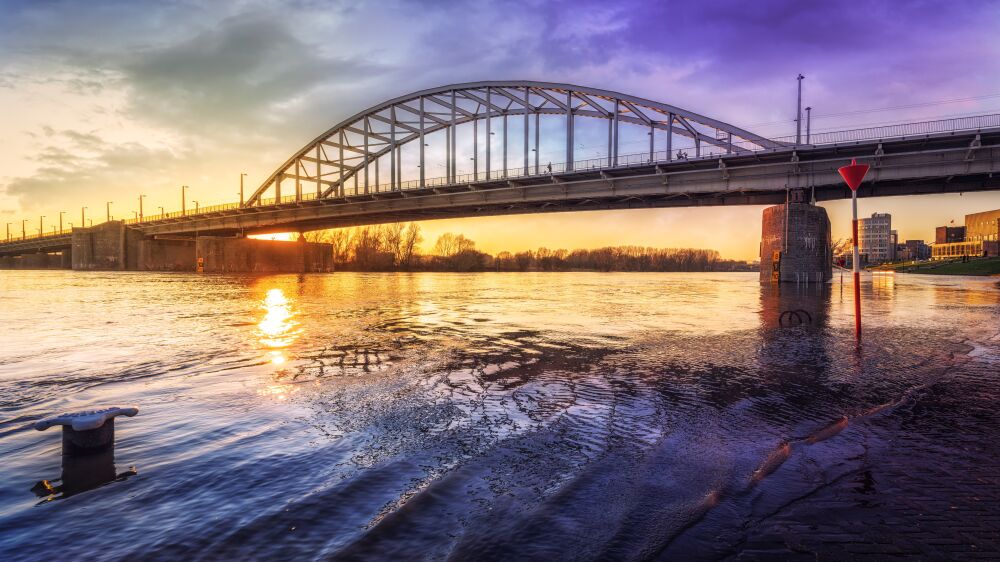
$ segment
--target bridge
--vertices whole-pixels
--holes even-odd
[[[205,237],[241,239],[247,235],[442,218],[546,212],[715,205],[762,205],[850,198],[836,170],[852,157],[873,166],[859,196],[878,196],[999,190],[1000,114],[812,134],[804,143],[794,138],[767,138],[710,117],[659,102],[610,91],[567,84],[517,81],[459,84],[420,91],[383,102],[343,120],[298,150],[243,201],[188,211],[159,214],[81,229],[11,238],[0,244],[0,257],[68,251],[86,232],[118,228],[135,239],[181,241]],[[579,138],[607,146],[598,158],[576,159]],[[541,152],[564,154],[562,162],[541,161]],[[646,146],[640,153],[622,151],[638,142]],[[444,169],[443,175],[428,177],[431,169]]]

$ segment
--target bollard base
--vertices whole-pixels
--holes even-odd
[[[63,454],[70,455],[86,454],[100,452],[113,446],[114,442],[114,419],[108,419],[100,428],[78,431],[69,426],[64,426],[62,436]]]

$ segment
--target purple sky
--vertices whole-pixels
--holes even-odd
[[[800,1],[616,2],[405,2],[278,2],[0,1],[0,168],[0,218],[10,223],[87,206],[97,211],[110,199],[121,216],[130,216],[138,192],[148,194],[148,206],[175,208],[179,184],[188,184],[204,204],[231,201],[242,170],[258,183],[295,150],[344,117],[383,100],[421,88],[474,80],[525,79],[573,83],[615,90],[677,105],[772,137],[794,132],[795,75],[806,74],[804,104],[814,106],[814,131],[1000,110],[1000,2],[804,2]],[[760,208],[730,208],[710,210],[665,210],[426,223],[430,237],[447,229],[471,233],[489,250],[514,245],[583,246],[624,243],[713,246],[734,257],[755,257]],[[885,199],[862,210],[895,212],[904,237],[928,237],[934,222],[960,221],[964,212],[1000,207],[1000,194]],[[494,232],[513,225],[531,235],[501,239]],[[897,110],[830,116],[862,110],[915,105]],[[838,203],[829,205],[836,226],[844,211]]]

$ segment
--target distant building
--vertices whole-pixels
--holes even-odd
[[[1000,209],[984,212],[966,215],[965,220],[965,241],[969,242],[984,241],[1000,241]]]
[[[859,245],[859,251],[862,256],[862,260],[870,264],[887,262],[895,260],[895,250],[897,234],[891,227],[891,215],[887,213],[873,213],[870,218],[859,219],[858,223]]]
[[[906,240],[904,244],[897,244],[897,259],[903,261],[925,260],[931,258],[931,247],[922,240]]]
[[[955,243],[964,241],[965,237],[965,227],[956,227],[940,226],[935,229],[935,244]]]
[[[945,259],[966,256],[995,256],[1000,255],[1000,209],[965,215],[965,227],[950,227],[944,226],[936,228],[935,243],[932,248],[932,259]]]

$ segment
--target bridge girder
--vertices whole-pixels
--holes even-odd
[[[276,202],[302,199],[302,181],[315,186],[317,199],[346,195],[346,182],[354,180],[354,194],[366,194],[373,190],[370,177],[374,171],[374,190],[399,191],[403,185],[402,147],[416,143],[419,150],[419,188],[426,183],[425,137],[445,130],[446,183],[456,183],[458,176],[458,127],[473,122],[473,179],[506,178],[511,171],[505,166],[497,171],[491,149],[492,126],[499,118],[503,128],[503,164],[508,162],[507,123],[511,117],[523,119],[523,163],[517,170],[528,176],[531,169],[530,152],[534,152],[534,173],[539,174],[540,131],[539,116],[565,116],[566,170],[573,170],[575,117],[584,117],[608,120],[608,164],[613,166],[618,158],[620,142],[619,125],[623,123],[648,128],[650,161],[655,151],[655,131],[666,131],[665,149],[669,160],[674,148],[673,139],[679,137],[692,141],[696,156],[701,156],[702,146],[724,153],[739,153],[766,148],[778,148],[785,145],[723,122],[667,104],[616,92],[567,84],[524,81],[464,83],[419,91],[392,99],[358,113],[331,128],[299,150],[270,175],[244,203],[246,207],[264,205],[264,194],[272,190]],[[295,180],[295,197],[282,197],[281,184],[284,179]],[[380,180],[380,164],[389,159],[389,180],[387,188]],[[485,155],[480,173],[480,137],[485,137]],[[531,122],[534,118],[534,148],[529,151]],[[478,132],[479,124],[485,124],[485,135]]]

